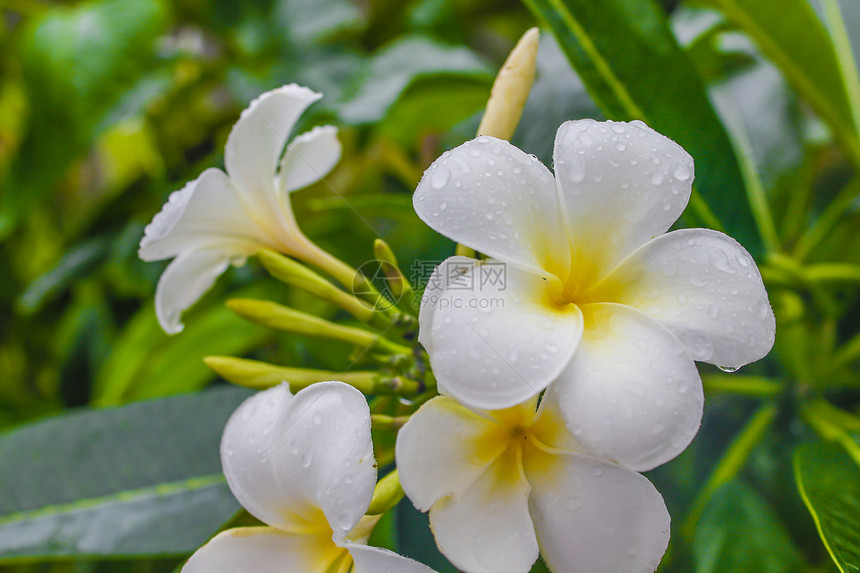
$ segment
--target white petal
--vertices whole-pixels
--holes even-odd
[[[530,487],[522,472],[522,460],[519,447],[515,446],[496,460],[478,480],[458,499],[447,497],[434,504],[430,512],[430,524],[440,551],[458,568],[473,573],[527,573],[538,556],[538,545],[528,505]]]
[[[285,571],[308,573],[326,573],[337,560],[345,558],[345,550],[336,546],[329,535],[322,533],[299,535],[285,533],[271,527],[248,527],[227,530],[219,534],[195,552],[182,568],[182,573],[281,573]]]
[[[614,300],[637,308],[663,324],[683,342],[694,359],[726,367],[738,367],[761,358],[769,352],[774,342],[775,321],[760,274],[753,259],[746,250],[730,237],[716,231],[701,229],[686,229],[670,233],[650,241],[626,260],[606,281],[616,292]]]
[[[642,476],[624,468],[573,454],[551,455],[539,453],[542,458],[526,460],[525,471],[532,488],[530,507],[543,559],[554,573],[653,573],[668,545],[670,519],[662,498],[650,482]]]
[[[400,481],[405,493],[418,509],[427,512],[436,501],[446,496],[459,497],[486,471],[488,467],[507,447],[507,439],[500,434],[505,430],[494,422],[474,413],[448,397],[437,397],[424,404],[407,422],[398,433],[396,445],[396,457]]]
[[[229,419],[222,441],[222,463],[230,488],[243,506],[262,521],[286,531],[305,531],[329,524],[336,541],[343,539],[366,512],[375,485],[376,477],[370,432],[369,410],[362,393],[340,382],[325,382],[312,385],[291,397],[286,384],[270,389],[247,400]]]
[[[246,211],[236,191],[225,174],[219,170],[212,168],[205,171],[195,180],[190,182],[182,189],[171,194],[168,201],[147,227],[140,245],[139,256],[146,261],[159,260],[176,256],[182,253],[200,249],[215,244],[234,243],[239,250],[250,250],[266,241],[266,237]]]
[[[228,244],[221,248],[215,244],[213,249],[182,253],[169,264],[159,279],[155,296],[155,305],[156,315],[163,330],[170,335],[182,331],[181,314],[198,300],[203,294],[211,288],[215,281],[230,265],[231,258],[240,257],[242,253],[230,252]]]
[[[280,187],[282,191],[288,193],[307,186],[318,181],[331,171],[340,159],[342,150],[340,142],[337,136],[337,130],[334,126],[314,127],[316,128],[293,139],[288,146],[280,165],[279,174]]]
[[[227,171],[239,190],[246,195],[248,203],[262,209],[279,207],[274,191],[275,170],[293,126],[299,117],[310,104],[323,96],[307,88],[291,84],[262,94],[256,99],[243,112],[229,135],[225,149],[225,162]]]
[[[432,569],[411,559],[404,557],[385,549],[349,543],[346,546],[352,556],[355,566],[354,573],[435,573]]]
[[[668,461],[683,451],[696,434],[700,425],[704,398],[700,378],[692,360],[676,337],[658,323],[635,310],[621,305],[601,303],[584,305],[585,329],[582,340],[568,367],[550,388],[549,399],[555,402],[562,416],[576,436],[599,455],[639,471],[645,471]]]
[[[433,229],[450,238],[494,257],[540,274],[553,273],[564,277],[570,264],[570,254],[552,173],[534,157],[526,154],[506,141],[482,136],[445,153],[428,168],[416,190],[413,200],[416,213]]]
[[[693,160],[679,145],[649,128],[644,123],[598,122],[591,120],[578,120],[564,123],[557,132],[554,154],[554,168],[575,247],[573,267],[581,274],[582,261],[589,266],[590,278],[596,280],[612,269],[622,258],[656,235],[664,233],[681,214],[689,199],[693,177]]]
[[[537,276],[493,260],[480,262],[463,257],[452,257],[443,262],[433,273],[425,290],[420,311],[419,340],[427,349],[440,390],[474,408],[501,409],[523,402],[543,390],[566,366],[578,343],[582,330],[581,312],[573,304],[563,311],[555,311],[546,304],[546,281]],[[505,285],[483,283],[494,273],[504,273]]]

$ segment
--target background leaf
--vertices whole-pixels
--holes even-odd
[[[740,481],[732,481],[720,487],[713,496],[703,515],[695,534],[693,551],[696,562],[695,573],[744,573],[748,572],[767,573],[785,573],[802,571],[802,558],[794,547],[783,526],[774,515],[773,511],[755,490]]]
[[[842,447],[832,443],[810,442],[799,447],[794,454],[795,477],[802,496],[817,525],[819,533],[830,554],[843,573],[854,573],[860,571],[860,468]]]
[[[470,50],[462,47],[451,47],[429,38],[420,36],[412,36],[397,41],[385,47],[369,61],[364,71],[357,76],[355,93],[342,104],[340,115],[344,122],[357,124],[372,122],[383,118],[390,107],[407,88],[419,78],[450,76],[473,79],[486,85],[488,94],[493,75],[488,65]]]
[[[697,3],[720,10],[727,18],[750,36],[757,44],[760,50],[777,65],[800,96],[804,98],[829,125],[840,140],[849,156],[860,166],[860,143],[857,137],[857,126],[853,126],[851,108],[829,33],[807,0],[697,0]]]
[[[711,209],[719,214],[726,231],[742,243],[755,255],[761,255],[761,244],[750,212],[744,200],[744,186],[731,142],[710,103],[704,86],[694,66],[678,45],[659,6],[651,0],[605,0],[599,3],[588,0],[524,0],[526,4],[549,27],[594,100],[609,118],[619,120],[642,119],[652,128],[676,141],[694,157],[696,168],[696,187]]]
[[[220,472],[219,439],[229,415],[250,392],[230,386],[200,394],[139,403],[114,409],[78,411],[20,428],[0,436],[0,562],[90,556],[181,555],[195,550],[239,510]]]

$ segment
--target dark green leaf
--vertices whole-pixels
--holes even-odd
[[[113,349],[96,379],[92,403],[100,405],[117,405],[133,400],[163,396],[200,389],[217,377],[202,361],[206,355],[242,355],[259,345],[270,333],[265,329],[239,318],[219,302],[216,306],[192,311],[183,319],[186,325],[182,332],[174,336],[167,336],[158,325],[153,306],[145,305],[129,323],[114,345]],[[270,294],[265,288],[254,287],[238,291],[235,295],[253,298],[265,298]]]
[[[94,238],[72,247],[68,251],[54,268],[31,283],[18,298],[16,302],[17,310],[22,313],[28,314],[38,311],[44,303],[67,287],[74,281],[90,270],[106,254],[108,247],[108,240],[101,238]]]
[[[30,115],[30,130],[18,154],[17,169],[13,172],[14,194],[0,195],[10,218],[37,194],[46,192],[62,177],[72,161],[85,153],[93,139],[105,127],[104,120],[121,97],[124,88],[130,87],[157,62],[156,41],[167,25],[167,10],[160,0],[104,0],[84,3],[72,8],[57,8],[47,11],[45,16],[28,27],[22,35],[20,53],[29,93]]]
[[[747,33],[757,44],[760,50],[780,68],[789,83],[818,113],[830,126],[845,147],[848,154],[858,160],[860,146],[852,120],[853,115],[831,38],[826,28],[807,0],[696,0],[700,4],[715,8],[723,12],[728,19]]]
[[[800,492],[815,522],[824,543],[842,573],[855,573],[860,571],[860,467],[839,445],[821,442],[810,442],[798,448],[794,456],[795,475]],[[855,441],[855,447],[860,453],[860,446]]]
[[[696,563],[695,573],[785,573],[801,571],[802,558],[793,545],[783,526],[777,519],[772,510],[756,491],[739,481],[732,481],[717,489],[698,524],[693,544],[693,552]]]
[[[113,409],[79,411],[26,426],[0,436],[0,562],[70,558],[171,555],[189,553],[204,542],[239,509],[225,483],[220,469],[219,438],[229,415],[250,392],[230,387],[202,393],[140,403]]]
[[[384,48],[369,61],[364,71],[358,74],[356,92],[341,105],[341,117],[345,122],[359,124],[377,121],[386,115],[390,107],[410,85],[418,79],[437,76],[451,76],[486,81],[488,95],[493,75],[488,66],[470,50],[464,47],[450,47],[429,38],[418,36],[411,36],[392,43]]]
[[[755,255],[761,254],[761,246],[750,211],[745,202],[743,181],[731,142],[710,103],[704,86],[694,66],[678,45],[668,26],[663,11],[651,0],[523,0],[552,31],[565,54],[579,74],[598,106],[611,118],[621,120],[641,119],[658,131],[678,142],[692,155],[696,163],[696,180],[698,191],[713,211],[719,214],[727,231],[745,245]]]

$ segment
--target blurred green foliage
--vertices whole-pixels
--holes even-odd
[[[684,455],[650,473],[674,517],[672,541],[660,571],[734,572],[857,571],[860,501],[855,487],[842,489],[828,475],[857,482],[860,388],[860,202],[860,95],[852,81],[860,48],[860,11],[852,0],[699,0],[693,1],[491,0],[255,0],[92,0],[81,2],[6,0],[0,4],[0,414],[0,564],[0,570],[15,572],[173,571],[195,543],[220,529],[236,510],[226,489],[188,503],[184,525],[198,535],[182,546],[102,546],[98,551],[6,549],[4,531],[36,511],[60,520],[81,499],[110,497],[217,473],[217,442],[225,412],[211,406],[226,390],[176,396],[220,384],[200,359],[220,353],[331,370],[349,368],[348,347],[276,334],[245,322],[223,308],[226,295],[270,298],[317,315],[335,317],[335,310],[267,278],[256,264],[230,271],[186,317],[187,329],[177,337],[164,336],[155,320],[152,298],[163,265],[142,263],[135,254],[144,227],[171,192],[209,166],[221,165],[223,144],[242,107],[262,92],[288,82],[304,84],[326,95],[303,117],[299,131],[324,122],[339,126],[345,157],[327,180],[292,196],[297,217],[310,238],[354,266],[373,258],[373,238],[381,236],[391,245],[405,270],[413,260],[438,261],[451,254],[454,245],[428,230],[412,212],[410,195],[423,171],[441,152],[473,136],[495,72],[519,35],[534,24],[544,25],[537,80],[513,142],[549,164],[555,130],[564,120],[582,117],[641,118],[684,145],[697,161],[697,197],[682,224],[721,227],[757,255],[778,319],[777,342],[773,355],[733,376],[702,366],[708,398],[702,432]],[[374,541],[415,557],[443,573],[454,571],[435,550],[424,517],[405,502],[378,528]],[[172,469],[110,455],[171,443],[170,430],[185,422],[174,448],[200,448],[199,468],[178,452]],[[96,475],[68,469],[37,482],[27,499],[28,472],[47,473],[95,463]],[[124,434],[101,422],[119,416],[136,431]],[[181,402],[211,415],[176,416],[175,405]],[[45,428],[64,428],[64,440],[52,444]],[[140,468],[142,482],[128,479],[129,469]],[[845,20],[833,20],[833,6],[841,7]],[[131,440],[146,433],[155,445]]]

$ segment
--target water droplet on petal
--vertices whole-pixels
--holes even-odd
[[[430,178],[430,183],[432,187],[436,189],[440,189],[444,187],[447,183],[450,177],[451,173],[449,169],[442,167],[436,169]]]
[[[585,177],[585,161],[580,157],[574,157],[568,169],[568,175],[574,183],[579,183],[583,181]]]
[[[691,172],[689,168],[685,162],[678,162],[674,168],[673,175],[677,180],[681,181],[685,181],[690,178]]]
[[[740,368],[740,366],[735,367],[733,366],[718,366],[719,369],[724,372],[728,373],[732,373],[737,372]]]
[[[664,178],[662,171],[657,170],[652,173],[651,178],[651,183],[654,185],[659,185],[663,182]]]

